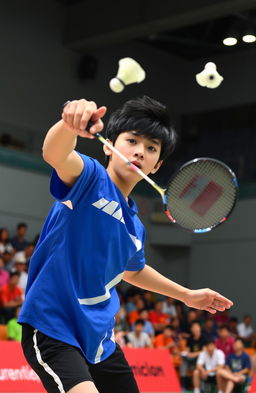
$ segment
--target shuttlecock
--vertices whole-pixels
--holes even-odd
[[[203,87],[212,88],[216,88],[220,85],[224,78],[217,72],[216,65],[212,62],[208,62],[205,66],[204,70],[196,75],[196,80],[199,85]]]
[[[146,75],[145,72],[138,62],[131,58],[127,57],[119,60],[119,67],[117,75],[115,78],[111,79],[109,85],[112,91],[116,93],[123,91],[124,87],[127,85],[134,83],[138,83],[142,82],[145,78]]]

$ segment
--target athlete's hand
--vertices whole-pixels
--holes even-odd
[[[73,131],[78,135],[82,137],[92,139],[94,138],[93,134],[102,131],[104,125],[101,119],[105,114],[107,109],[104,105],[98,109],[96,103],[92,101],[88,101],[84,99],[69,101],[64,107],[62,114],[62,118],[67,128]],[[87,131],[87,125],[90,120],[92,120],[94,124]]]
[[[218,311],[223,311],[230,308],[233,304],[233,302],[216,292],[210,289],[200,289],[198,290],[188,290],[185,297],[184,302],[187,306],[198,309],[207,311],[214,314]]]

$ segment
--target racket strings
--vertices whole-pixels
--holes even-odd
[[[237,192],[234,182],[234,175],[228,168],[218,161],[212,160],[198,160],[182,167],[179,172],[169,184],[166,191],[167,197],[167,206],[172,216],[179,225],[191,230],[197,230],[214,227],[227,217],[231,210],[236,200]]]

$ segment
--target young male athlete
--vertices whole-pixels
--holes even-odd
[[[128,365],[119,346],[115,344],[113,333],[114,315],[119,311],[119,300],[114,286],[122,280],[139,287],[181,300],[187,305],[214,313],[231,307],[232,302],[210,289],[190,290],[175,283],[145,264],[144,249],[145,230],[137,215],[136,204],[128,197],[134,186],[142,179],[105,145],[104,151],[109,160],[107,170],[95,160],[74,150],[78,136],[93,139],[93,134],[103,129],[102,118],[107,110],[105,106],[98,108],[94,102],[83,99],[70,102],[63,110],[62,119],[49,130],[43,145],[43,157],[53,168],[50,189],[56,200],[46,220],[31,261],[25,301],[19,319],[23,327],[22,345],[26,358],[41,379],[47,391],[51,393],[139,393],[131,368]],[[175,145],[175,134],[170,126],[166,108],[158,102],[147,97],[129,101],[111,115],[106,131],[108,139],[132,162],[148,174],[157,172],[163,161]],[[89,131],[85,131],[90,118],[94,122]]]

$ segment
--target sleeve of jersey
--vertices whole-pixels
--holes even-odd
[[[144,244],[145,232],[143,229],[143,237],[142,246],[140,250],[136,252],[134,256],[130,259],[126,267],[126,270],[129,271],[137,271],[141,270],[145,267],[145,263]]]
[[[68,187],[59,177],[55,169],[53,169],[51,178],[50,183],[50,191],[55,199],[61,202],[67,201],[71,201],[73,208],[89,186],[91,182],[96,180],[98,169],[97,161],[92,158],[79,153],[78,153],[83,160],[84,163],[84,167],[82,172],[72,187]]]

